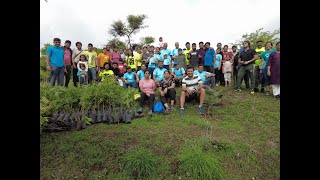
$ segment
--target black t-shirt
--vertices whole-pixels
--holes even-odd
[[[113,67],[112,70],[113,71],[115,76],[122,76],[122,75],[119,68],[114,69]]]
[[[253,59],[254,55],[255,55],[257,54],[255,50],[250,48],[249,49],[248,51],[247,49],[246,53],[244,49],[240,54],[241,61],[248,61],[252,59]],[[252,62],[248,64],[254,63]]]

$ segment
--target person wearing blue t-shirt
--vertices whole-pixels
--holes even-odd
[[[174,63],[174,67],[172,69],[171,75],[173,76],[175,81],[176,87],[177,87],[181,86],[182,82],[182,79],[186,76],[185,69],[181,67],[180,66],[179,62],[175,61]]]
[[[168,69],[164,68],[163,64],[163,60],[159,60],[158,62],[158,66],[160,66],[154,70],[153,75],[153,79],[155,82],[157,86],[159,86],[159,82],[164,78],[164,72]]]
[[[167,43],[165,43],[163,44],[163,48],[160,52],[161,57],[163,60],[163,67],[167,69],[169,71],[170,71],[169,66],[170,68],[171,62],[171,50],[167,49],[167,45],[168,47]]]
[[[51,86],[55,86],[56,79],[58,81],[58,85],[61,86],[65,85],[64,84],[64,74],[65,70],[64,57],[64,49],[60,46],[61,42],[62,41],[58,38],[54,38],[53,42],[54,44],[54,46],[49,46],[46,52],[46,59],[47,69],[50,73],[50,84]]]
[[[144,63],[142,63],[141,68],[142,69],[138,71],[136,75],[136,81],[138,85],[139,83],[139,81],[143,79],[144,79],[145,75],[145,71],[147,70],[146,64]],[[151,79],[151,75],[149,75],[150,77]]]
[[[149,52],[149,55],[148,62],[149,60],[148,69],[150,72],[151,78],[153,78],[153,72],[157,65],[157,61],[155,55],[154,57],[154,52],[152,51]]]
[[[123,77],[124,83],[124,88],[128,88],[129,86],[134,88],[138,88],[138,86],[136,80],[136,75],[132,70],[130,66],[127,67],[127,72],[125,73]]]
[[[200,77],[202,82],[204,83],[204,88],[206,89],[210,88],[214,88],[215,84],[215,77],[214,79],[215,74],[213,73],[209,73],[211,72],[204,71],[204,68],[202,64],[199,64],[198,66],[198,70],[196,70],[194,71],[194,75],[196,75]]]
[[[213,66],[215,54],[215,50],[212,48],[210,48],[210,42],[206,42],[205,45],[206,51],[205,49],[204,64],[204,69],[205,71],[213,73],[214,71],[214,66]]]
[[[175,50],[174,48],[171,52],[171,55],[173,58],[178,56],[180,54],[178,53],[179,47],[179,43],[177,42],[175,42]],[[184,52],[182,49],[182,54],[184,54]]]

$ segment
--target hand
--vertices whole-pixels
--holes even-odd
[[[86,75],[86,72],[84,71],[82,71],[82,75]]]
[[[72,68],[75,69],[77,68],[75,64],[76,63],[73,63]]]
[[[220,68],[222,67],[218,67],[218,70],[222,69]]]
[[[271,72],[269,70],[267,74],[269,75],[267,76],[271,76]]]
[[[244,64],[247,65],[249,61],[245,61]]]
[[[126,82],[124,83],[129,84],[127,80],[124,81]]]
[[[65,67],[64,71],[67,75],[68,74],[67,69]]]
[[[189,89],[187,89],[187,92],[190,96],[193,92],[193,91]]]
[[[166,94],[168,90],[168,88],[165,88],[163,92]]]
[[[48,71],[51,71],[51,66],[48,65],[47,68]]]
[[[149,97],[150,97],[150,94],[148,93],[145,94]]]
[[[199,54],[199,58],[202,58],[201,54],[200,56]]]

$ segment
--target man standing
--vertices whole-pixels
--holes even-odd
[[[199,49],[197,50],[198,52],[199,61],[198,64],[204,64],[204,60],[205,52],[206,52],[202,41],[200,42],[199,43]]]
[[[214,72],[214,66],[213,66],[215,55],[215,50],[212,48],[210,48],[210,44],[211,43],[207,42],[205,44],[206,51],[205,49],[204,63],[204,67],[205,71],[212,73]]]
[[[170,54],[171,56],[171,52],[168,48],[167,50],[168,44],[166,43],[164,43],[163,48],[160,52],[161,56],[161,57],[163,60],[163,64],[164,68],[166,68],[169,72],[170,70],[171,61]],[[164,55],[167,54],[167,56],[165,59]]]
[[[262,46],[263,42],[264,41],[260,40],[258,41],[257,42],[257,46],[255,50],[258,56],[258,58],[255,62],[254,73],[255,81],[254,92],[258,92],[259,91],[258,87],[260,83],[261,85],[261,93],[264,93],[264,81],[263,77],[262,72],[260,74],[261,60],[261,56],[264,51],[265,53],[265,47]]]
[[[191,51],[190,44],[188,41],[186,44],[185,43],[186,49],[184,51],[185,61],[186,59],[186,65],[189,66],[189,62],[190,64],[188,57],[189,52]]]
[[[62,41],[58,38],[54,38],[53,42],[54,44],[54,46],[49,46],[46,53],[47,54],[46,58],[47,70],[50,71],[50,84],[51,86],[55,86],[55,82],[57,78],[58,84],[58,85],[63,86],[64,82],[64,73],[65,69],[64,58],[64,49],[60,46],[61,42]]]
[[[97,61],[97,53],[93,51],[93,46],[90,42],[88,45],[88,50],[86,51],[84,51],[84,55],[87,57],[88,63],[88,69],[89,67],[88,71],[90,78],[91,76],[90,81],[96,81],[97,79],[97,72],[99,69],[99,65]]]
[[[190,66],[194,68],[196,68],[198,66],[199,62],[199,50],[196,50],[196,43],[193,43],[192,46],[192,50],[188,53],[189,65]]]
[[[76,48],[74,48],[72,55],[73,71],[73,82],[75,87],[77,87],[78,78],[77,74],[78,70],[77,65],[80,59],[80,55],[83,54],[82,45],[82,43],[80,42],[76,42]]]
[[[71,42],[70,40],[66,40],[65,42],[64,51],[64,55],[65,71],[65,87],[69,87],[68,86],[70,79],[71,74],[72,58],[72,51],[70,47],[71,46]]]
[[[179,49],[179,43],[177,42],[175,42],[175,50],[174,48],[171,52],[171,57],[172,55],[171,60],[172,60],[178,57],[179,55],[178,50],[179,52],[180,47]],[[183,55],[184,53],[184,52],[181,48],[182,52]]]
[[[258,59],[258,56],[254,49],[251,49],[250,46],[250,42],[246,40],[246,41],[243,42],[243,49],[244,49],[240,54],[238,62],[240,65],[240,67],[238,71],[237,85],[237,89],[234,91],[241,91],[241,81],[245,74],[249,74],[250,82],[251,80],[251,85],[250,90],[251,88],[251,94],[255,94],[254,93],[253,89],[254,85],[253,68],[255,60]]]
[[[164,45],[163,38],[161,36],[159,39],[159,46],[161,49]]]
[[[194,75],[194,70],[192,67],[188,67],[187,71],[187,75],[189,76],[184,77],[182,81],[182,89],[180,99],[180,114],[181,116],[184,115],[184,105],[185,101],[189,101],[194,99],[198,101],[200,101],[199,108],[199,110],[200,114],[204,114],[204,109],[203,105],[205,96],[205,90],[203,87],[203,83],[200,77],[196,75]]]

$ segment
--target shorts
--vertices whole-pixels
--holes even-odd
[[[225,74],[224,72],[224,77],[225,81],[231,81],[231,72],[226,72]]]
[[[196,100],[198,102],[200,102],[200,95],[196,92],[192,93],[191,95],[187,95],[185,98],[185,101],[191,102],[189,101]]]

